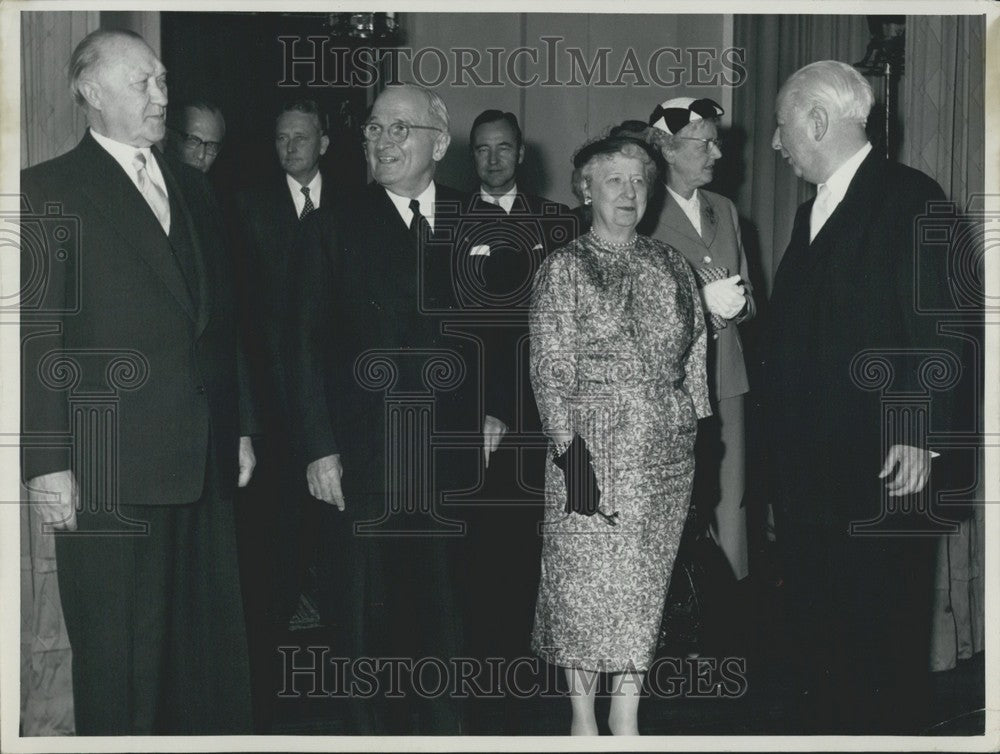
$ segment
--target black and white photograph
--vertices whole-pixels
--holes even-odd
[[[996,2],[748,3],[401,3],[363,11],[337,2],[93,3],[7,2],[0,9],[0,323],[3,487],[0,748],[5,751],[449,750],[834,749],[996,750],[1000,745],[996,626],[998,499],[997,327],[1000,323],[1000,138],[987,132],[1000,101],[1000,8]]]

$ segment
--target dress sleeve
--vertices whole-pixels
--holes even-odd
[[[543,430],[548,437],[572,433],[575,429],[568,401],[576,385],[577,358],[576,347],[576,290],[573,257],[565,252],[550,255],[535,276],[529,323],[530,341],[530,375]]]
[[[710,416],[712,412],[709,399],[707,377],[707,344],[708,332],[701,307],[699,294],[695,277],[689,265],[682,259],[677,268],[685,278],[681,283],[689,285],[693,304],[691,308],[692,315],[691,322],[692,342],[684,358],[684,386],[694,405],[696,414],[699,419]]]

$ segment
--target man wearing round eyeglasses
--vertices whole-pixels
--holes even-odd
[[[722,155],[717,123],[724,110],[712,100],[677,97],[657,105],[649,119],[648,140],[660,149],[666,168],[666,197],[653,235],[681,252],[695,271],[711,335],[707,359],[713,416],[700,421],[696,453],[696,472],[693,495],[699,525],[706,524],[726,556],[737,580],[748,576],[748,540],[744,499],[745,481],[745,440],[744,397],[749,387],[738,325],[754,316],[755,304],[748,278],[748,268],[735,206],[729,199],[703,188],[713,180],[715,164]]]
[[[431,433],[478,437],[478,417],[467,401],[478,372],[475,359],[464,358],[464,340],[447,330],[458,318],[452,266],[467,196],[434,180],[435,169],[450,145],[448,110],[439,96],[418,85],[389,86],[378,96],[362,129],[365,155],[374,181],[354,195],[307,218],[293,256],[299,260],[291,345],[293,419],[300,427],[311,495],[340,509],[354,530],[341,549],[347,552],[344,576],[352,592],[346,615],[355,621],[346,634],[358,643],[347,650],[366,657],[449,658],[461,655],[461,617],[456,603],[457,549],[463,531],[443,497],[473,485],[480,446],[470,442],[463,451],[443,446]],[[383,715],[367,732],[456,734],[462,731],[456,699],[420,687],[421,678],[403,669],[394,682],[404,696],[368,701],[362,712],[377,707]],[[412,730],[413,713],[420,723]]]
[[[226,129],[224,118],[220,109],[212,103],[200,101],[190,103],[179,109],[180,117],[175,122],[172,117],[168,145],[178,159],[204,173],[208,172],[221,151]]]

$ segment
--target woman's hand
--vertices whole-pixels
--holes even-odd
[[[740,275],[733,276],[706,284],[701,290],[702,298],[706,309],[711,313],[723,319],[731,319],[740,313],[746,302],[744,290]]]

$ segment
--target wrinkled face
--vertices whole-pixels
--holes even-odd
[[[719,136],[715,121],[702,119],[688,124],[676,134],[673,148],[661,150],[669,168],[668,183],[675,191],[684,195],[695,189],[710,183],[713,177],[715,161],[723,156],[717,145],[698,140],[715,139]]]
[[[375,141],[365,141],[365,151],[370,170],[376,182],[399,195],[415,198],[427,187],[433,177],[437,162],[442,159],[450,142],[449,134],[435,129],[439,125],[431,120],[427,96],[419,90],[403,87],[392,87],[383,91],[376,100],[367,122],[382,126],[382,132]],[[422,126],[435,128],[411,128],[406,139],[399,143],[392,142],[388,134],[388,127],[397,122],[412,126]]]
[[[308,184],[317,173],[320,158],[326,151],[329,145],[329,138],[322,133],[318,117],[313,114],[294,111],[281,113],[276,124],[275,144],[278,158],[283,170],[304,186]]]
[[[778,105],[776,109],[777,127],[772,139],[772,148],[778,150],[792,168],[796,175],[814,183],[821,183],[823,178],[816,175],[817,159],[817,144],[811,135],[811,121],[802,109],[794,107],[788,98],[779,95]]]
[[[185,111],[185,123],[184,132],[188,138],[182,133],[180,143],[180,157],[182,161],[203,172],[207,172],[216,159],[224,137],[225,126],[222,117],[218,114],[198,108],[188,107]]]
[[[589,189],[589,195],[592,201],[594,227],[599,233],[603,230],[606,235],[614,236],[623,228],[635,229],[644,213],[647,201],[647,186],[643,162],[638,158],[619,154],[608,158],[599,158],[592,171]]]
[[[502,194],[510,190],[515,184],[517,166],[523,161],[524,150],[523,146],[518,146],[515,132],[508,122],[502,120],[483,124],[476,129],[471,147],[477,173],[483,186],[493,193]]]
[[[165,136],[167,96],[166,71],[161,62],[147,45],[140,40],[124,37],[117,37],[103,43],[100,61],[81,77],[81,89],[94,115],[93,125],[99,133],[117,141],[137,147],[147,147],[162,140]]]

